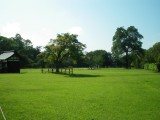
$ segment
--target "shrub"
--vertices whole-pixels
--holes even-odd
[[[155,72],[160,72],[160,64],[158,63],[150,63],[152,64],[147,63],[144,65],[144,69],[148,70],[157,71]]]

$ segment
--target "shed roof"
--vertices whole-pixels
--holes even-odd
[[[1,54],[0,55],[0,60],[5,60],[12,56],[14,53],[15,52],[6,52]]]

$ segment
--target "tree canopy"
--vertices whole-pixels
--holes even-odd
[[[93,67],[97,66],[102,67],[107,67],[112,66],[112,58],[111,53],[109,53],[104,50],[97,50],[89,52],[86,54],[86,62],[88,66]]]
[[[160,42],[158,42],[156,43],[146,51],[145,58],[145,62],[150,63],[160,63]]]
[[[83,54],[83,50],[84,50],[86,46],[80,42],[79,42],[77,38],[78,36],[74,34],[64,33],[62,34],[58,34],[56,39],[53,39],[50,44],[46,46],[46,50],[48,57],[47,59],[49,59],[51,63],[52,62],[56,69],[56,72],[59,72],[59,69],[61,65],[65,62],[70,62],[74,60],[76,61],[76,60],[79,56]]]
[[[67,33],[57,34],[57,37],[55,39],[51,39],[51,42],[45,47],[44,51],[41,52],[41,46],[33,47],[31,40],[27,39],[24,39],[20,34],[16,34],[15,37],[8,38],[4,36],[0,36],[0,53],[3,51],[7,51],[14,50],[18,52],[20,54],[21,58],[21,67],[27,67],[25,68],[34,67],[43,67],[56,68],[56,72],[59,72],[59,68],[62,67],[67,67],[71,66],[76,67],[97,67],[95,66],[104,67],[121,67],[125,66],[127,68],[133,67],[138,68],[143,68],[145,67],[143,66],[148,66],[144,68],[155,68],[153,66],[157,67],[159,72],[160,70],[160,42],[155,43],[153,46],[146,50],[142,48],[142,42],[143,36],[139,33],[138,29],[133,26],[131,26],[126,29],[122,27],[117,28],[112,40],[113,44],[112,49],[111,48],[112,53],[108,52],[104,50],[96,50],[88,52],[84,52],[86,45],[78,41],[78,35]]]
[[[125,56],[126,61],[125,59],[126,68],[130,67],[129,66],[129,54],[132,52],[136,52],[141,51],[142,44],[141,40],[143,37],[138,31],[138,29],[133,26],[131,26],[126,29],[123,27],[117,28],[117,29],[114,36],[113,35],[113,40],[112,53],[115,58],[118,59],[121,57]]]
[[[18,52],[20,54],[21,58],[21,67],[35,67],[39,65],[36,65],[36,60],[37,56],[40,52],[41,47],[38,47],[38,45],[35,49],[33,46],[31,41],[27,39],[28,40],[23,39],[21,35],[20,34],[16,34],[15,37],[9,38],[2,36],[0,36],[0,51],[7,51],[14,50]]]

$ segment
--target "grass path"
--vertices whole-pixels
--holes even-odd
[[[20,74],[0,74],[0,106],[3,107],[3,111],[5,115],[7,120],[158,120],[160,117],[160,74],[149,71],[141,70],[110,69],[91,70],[83,69],[75,69],[73,76],[55,74],[47,73],[40,73],[40,70],[32,69],[23,69]]]

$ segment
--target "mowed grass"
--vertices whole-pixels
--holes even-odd
[[[143,70],[110,69],[89,70],[87,69],[74,69],[74,75],[71,76],[59,74],[45,73],[42,74],[40,69],[22,69],[20,74],[0,74],[0,105],[2,108],[7,120],[160,120],[160,74],[149,71]],[[3,119],[0,113],[0,120]]]

